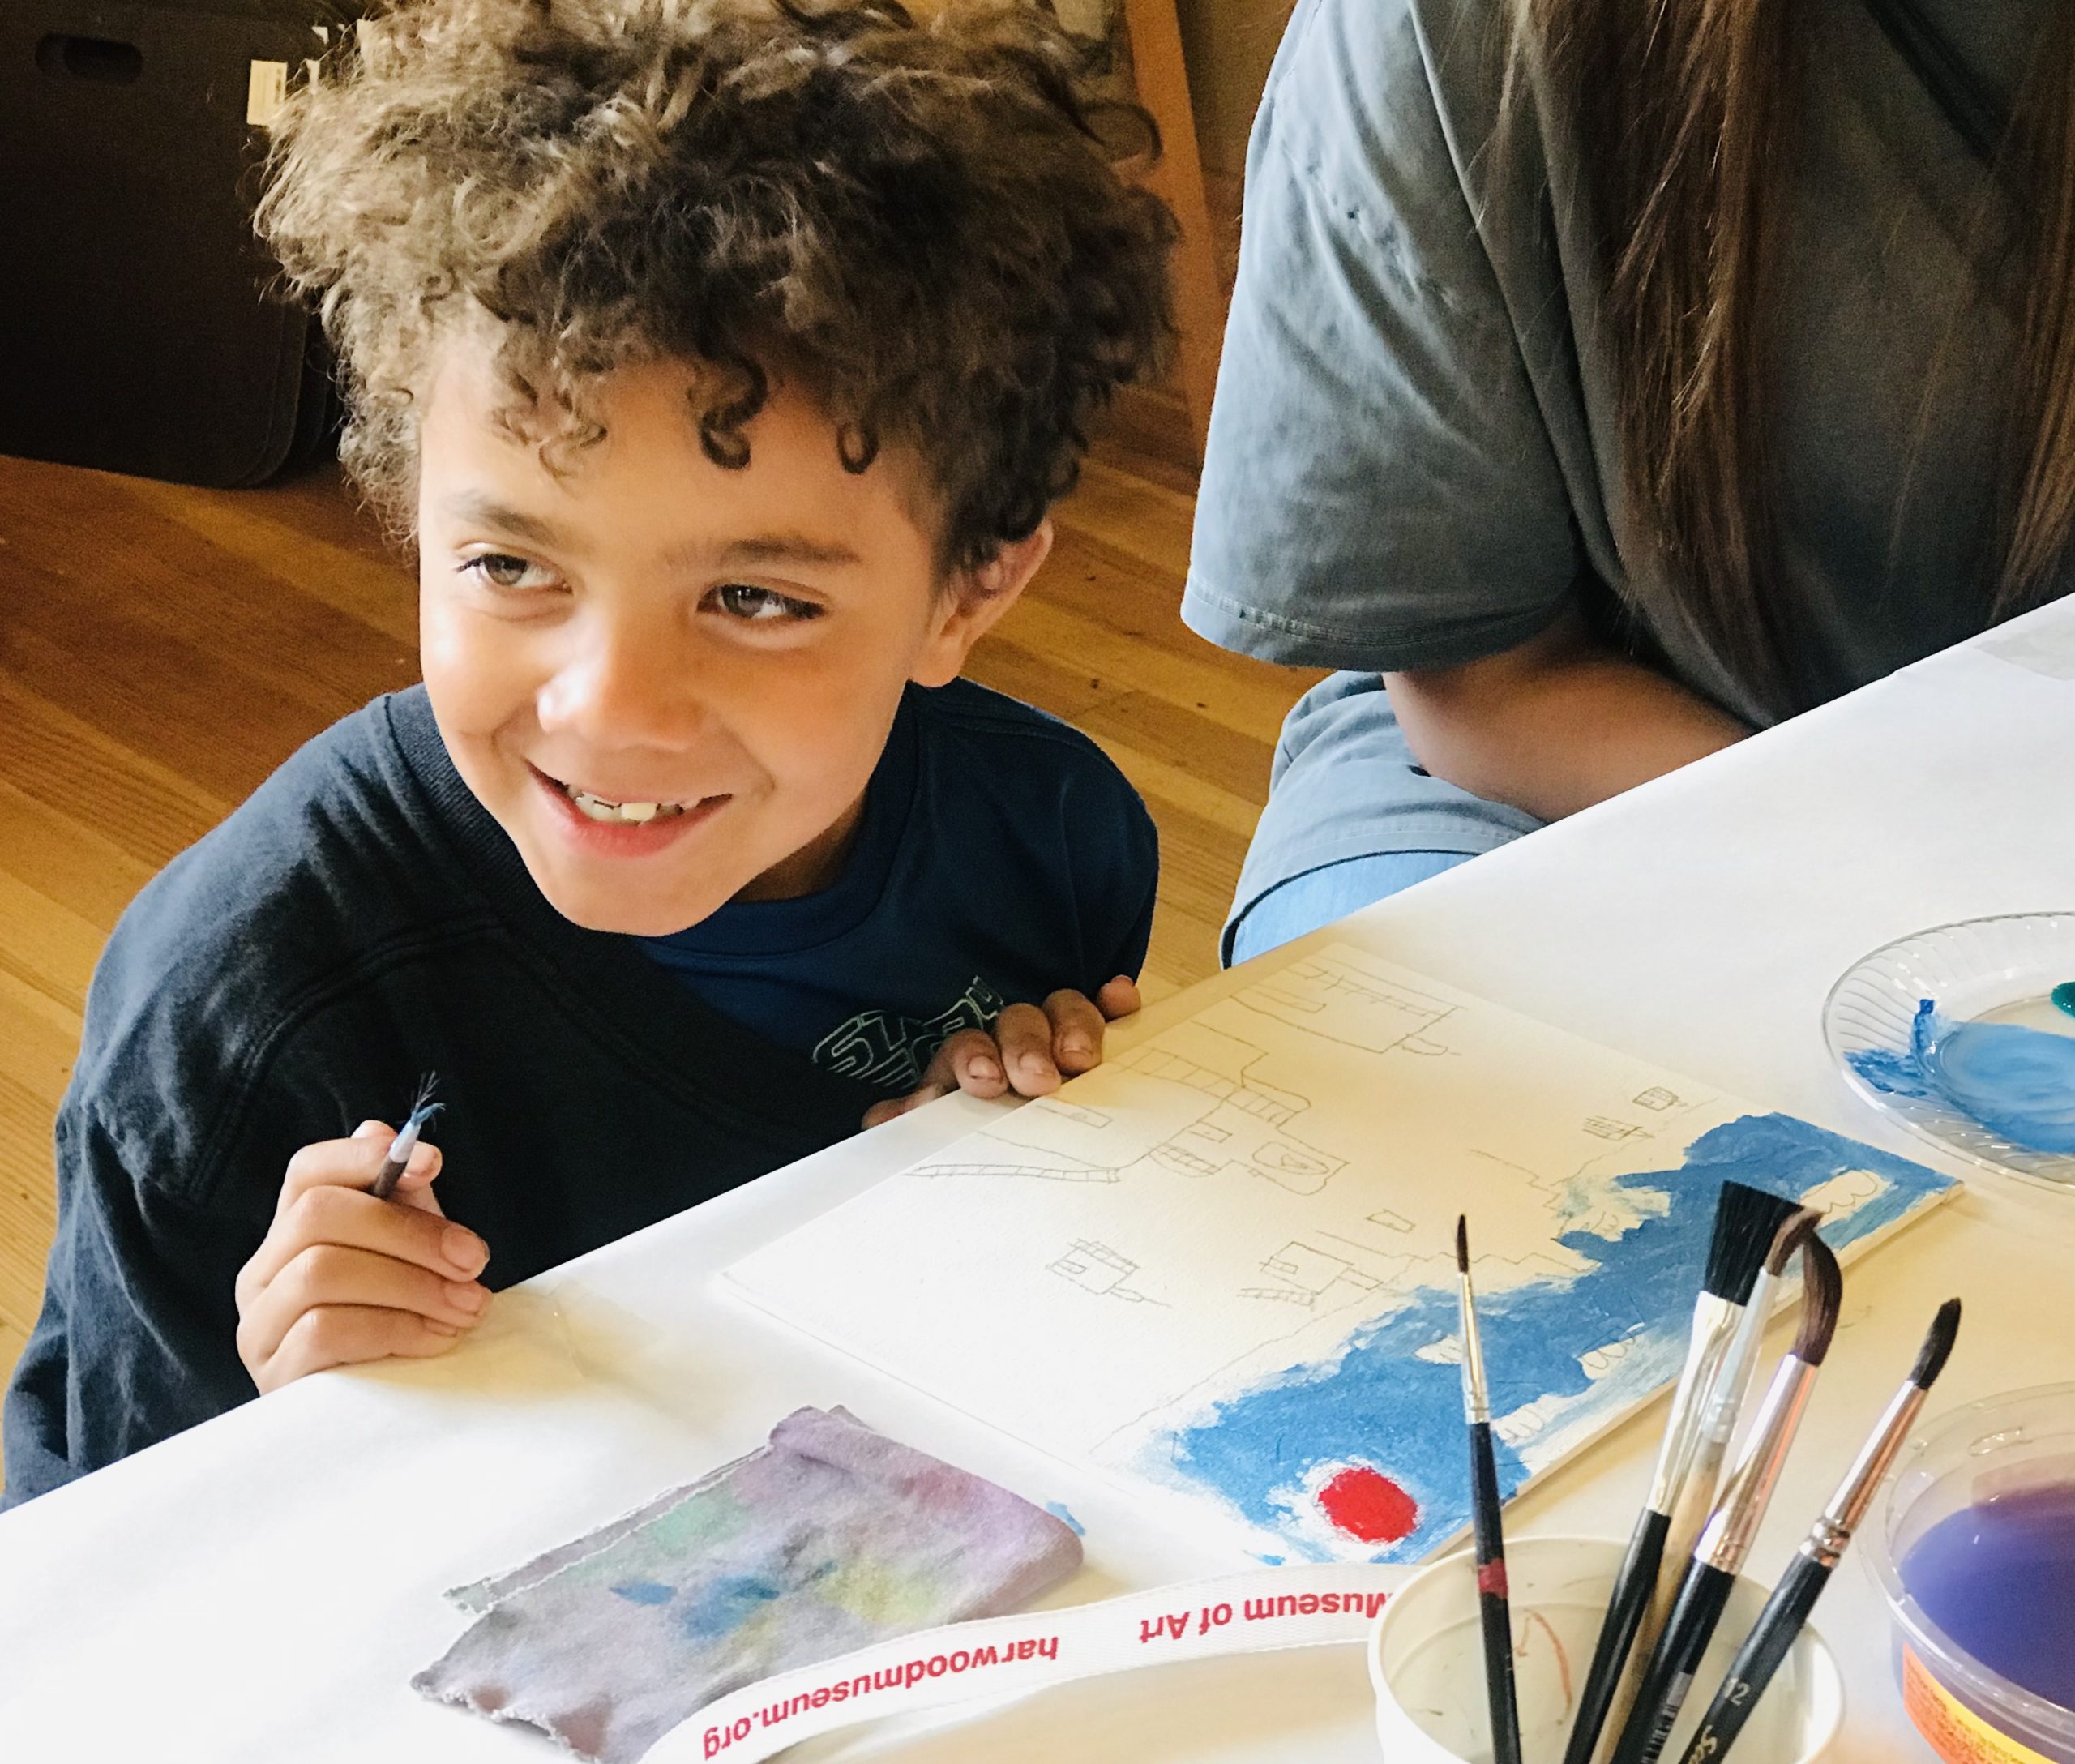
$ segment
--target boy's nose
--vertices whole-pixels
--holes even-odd
[[[543,730],[571,734],[597,747],[687,747],[699,736],[708,717],[681,640],[665,632],[624,628],[591,633],[590,640],[550,676],[537,694],[536,710]]]

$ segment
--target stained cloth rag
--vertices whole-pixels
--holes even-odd
[[[575,1755],[605,1764],[627,1764],[704,1705],[747,1684],[912,1630],[1012,1611],[1072,1573],[1082,1559],[1079,1539],[1067,1525],[1003,1488],[880,1435],[842,1410],[801,1409],[777,1424],[764,1447],[511,1571],[451,1591],[448,1597],[481,1615],[441,1659],[412,1681],[426,1695],[542,1730]]]

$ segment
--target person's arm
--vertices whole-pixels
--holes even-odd
[[[41,1315],[10,1384],[4,1405],[5,1485],[0,1506],[15,1505],[233,1406],[255,1393],[235,1350],[232,1278],[260,1235],[248,1222],[195,1205],[133,1174],[122,1146],[76,1099],[68,1099],[57,1121],[58,1215]]]
[[[1456,666],[1384,674],[1391,700],[1413,754],[1430,773],[1482,798],[1504,803],[1547,821],[1559,819],[1731,744],[1751,732],[1746,726],[1679,685],[1597,642],[1576,613],[1567,613],[1541,634],[1497,654]]]

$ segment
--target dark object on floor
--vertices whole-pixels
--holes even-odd
[[[11,0],[0,12],[0,452],[220,488],[255,485],[311,456],[330,439],[336,411],[313,315],[267,293],[272,267],[250,227],[267,137],[260,122],[285,84],[352,27],[327,0],[219,0],[212,11],[184,3],[96,4],[94,0]]]

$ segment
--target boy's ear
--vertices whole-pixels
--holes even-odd
[[[972,648],[1012,606],[1049,554],[1054,539],[1053,523],[1047,518],[1026,538],[1005,544],[986,564],[956,572],[944,588],[931,631],[910,674],[914,683],[928,687],[945,685],[960,674]]]

